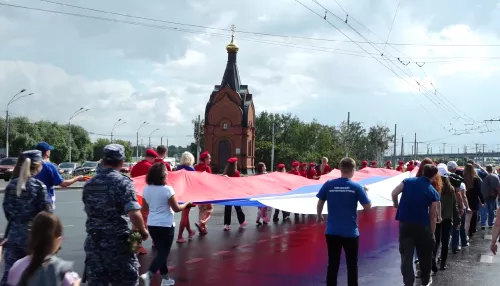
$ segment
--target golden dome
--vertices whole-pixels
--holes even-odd
[[[233,35],[231,41],[226,47],[226,49],[228,53],[237,53],[239,51],[239,47],[234,42],[234,37]]]

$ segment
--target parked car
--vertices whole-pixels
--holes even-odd
[[[9,157],[11,158],[5,158],[0,160],[0,178],[6,180],[4,181],[8,181],[11,179],[13,171],[17,162],[17,158],[13,157]]]
[[[70,162],[63,162],[58,165],[58,170],[59,168],[60,173],[65,174],[73,174],[74,170],[78,167],[79,167],[79,165],[78,163]]]
[[[100,162],[94,161],[88,161],[84,163],[83,164],[83,165],[79,167],[78,167],[73,171],[73,175],[75,176],[86,175],[95,172],[98,167],[100,164]]]
[[[130,173],[132,168],[135,164],[136,163],[124,163],[120,171],[122,172],[120,173]]]

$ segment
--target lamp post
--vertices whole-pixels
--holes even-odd
[[[139,153],[139,132],[142,127],[148,124],[145,120],[139,127],[137,130],[137,134],[136,132],[137,137],[136,152],[136,161],[138,161]]]
[[[84,107],[82,107],[73,113],[73,114],[69,119],[68,125],[69,137],[68,143],[69,145],[69,161],[71,164],[72,160],[72,143],[71,124],[71,120],[78,115],[79,115],[90,110],[91,109],[84,109]]]
[[[19,95],[26,91],[26,89],[22,89],[21,91],[15,94],[7,104],[6,113],[6,148],[5,153],[6,151],[6,157],[9,157],[9,136],[10,128],[9,119],[9,115],[8,110],[10,105],[16,101],[24,97],[26,97],[34,94],[32,93],[27,94],[23,95]]]
[[[150,133],[149,138],[149,142],[148,147],[151,148],[151,135],[155,132],[159,130],[159,128],[158,128],[154,130]]]
[[[115,129],[116,128],[121,125],[125,124],[126,122],[127,121],[122,121],[122,119],[118,119],[113,126],[111,132],[111,143],[113,143],[113,133]]]

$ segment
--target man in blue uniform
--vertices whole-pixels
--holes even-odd
[[[86,269],[84,274],[87,279],[88,285],[128,285],[132,286],[139,285],[138,266],[138,260],[128,241],[131,232],[124,216],[128,215],[132,224],[137,228],[144,241],[149,235],[140,212],[141,207],[137,200],[132,180],[120,173],[125,159],[125,151],[123,145],[111,144],[104,147],[104,156],[102,160],[102,169],[90,180],[84,186],[82,199],[84,204],[84,209],[87,215],[86,228],[87,236],[84,246],[86,254]]]

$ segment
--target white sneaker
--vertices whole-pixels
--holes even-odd
[[[225,225],[224,227],[224,231],[229,231],[230,230],[230,226],[229,225]]]
[[[244,222],[240,224],[240,229],[242,229],[246,227],[247,223],[245,220]]]
[[[146,286],[150,286],[151,276],[149,271],[145,273],[141,275],[140,274],[140,279],[143,281],[143,285]]]
[[[162,279],[161,286],[164,286],[175,285],[175,280],[174,280],[168,276],[167,276],[163,278]]]

